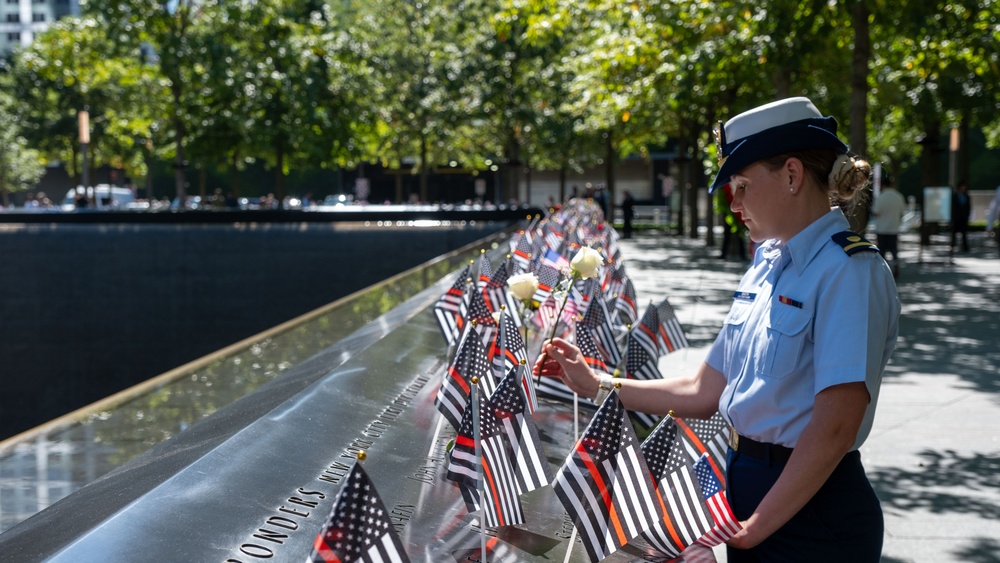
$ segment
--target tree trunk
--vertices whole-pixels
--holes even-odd
[[[152,170],[153,162],[152,153],[149,149],[144,152],[144,159],[146,168],[145,183],[146,199],[152,207],[154,201],[153,186],[153,174]]]
[[[941,186],[939,156],[941,150],[940,123],[936,117],[931,117],[929,123],[925,124],[925,133],[923,138],[920,142],[921,148],[919,161],[920,175],[920,182],[917,193],[918,199],[922,201],[923,193],[922,187]]]
[[[696,167],[695,182],[695,186],[705,186],[706,202],[706,247],[714,247],[716,243],[714,232],[715,220],[718,216],[715,210],[713,195],[708,194],[707,186],[712,177],[705,178],[703,166]],[[709,108],[706,114],[706,121],[710,127],[698,126],[697,129],[708,130],[712,130],[712,125],[716,120],[716,114],[713,108]],[[721,226],[725,229],[727,226],[723,221]]]
[[[240,186],[241,176],[238,164],[239,162],[239,151],[234,148],[232,155],[230,177],[230,188],[234,196],[238,198],[240,195]]]
[[[502,184],[500,187],[501,192],[496,195],[497,203],[509,200],[517,195],[520,173],[521,164],[520,153],[520,144],[515,136],[512,133],[509,137],[505,147],[505,155],[506,165]]]
[[[283,140],[278,140],[275,148],[276,152],[275,154],[276,160],[275,175],[276,173],[275,181],[276,197],[279,208],[283,206],[284,201],[285,189],[284,162],[284,144]]]
[[[72,189],[81,184],[80,170],[78,160],[80,155],[76,143],[71,143],[71,169],[70,173],[73,183]]]
[[[790,69],[786,67],[781,67],[774,72],[775,99],[782,99],[790,96],[792,82]]]
[[[172,97],[174,106],[172,120],[174,124],[175,132],[175,149],[176,153],[174,162],[175,174],[175,191],[177,199],[179,203],[179,209],[185,209],[186,191],[186,186],[185,168],[187,164],[185,158],[184,145],[184,141],[186,134],[186,128],[183,120],[181,116],[182,112],[181,105],[181,89],[178,80],[172,80],[171,89]]]
[[[429,167],[427,161],[428,154],[427,139],[426,134],[421,134],[421,140],[420,173],[419,192],[421,203],[428,201],[428,185]]]
[[[568,168],[568,164],[564,161],[559,171],[559,202],[561,203],[566,201],[566,184]]]
[[[963,110],[959,127],[959,137],[957,178],[959,182],[963,181],[968,182],[970,170],[970,160],[968,147],[969,137],[969,116],[967,110]],[[970,185],[968,189],[973,189]]]
[[[854,47],[852,59],[849,137],[851,149],[854,154],[864,157],[867,152],[867,139],[866,135],[869,62],[871,55],[870,33],[868,24],[869,10],[866,0],[856,0],[851,9],[852,21],[854,32]],[[853,231],[864,232],[868,222],[869,205],[859,204],[850,210],[849,220]],[[871,201],[871,187],[866,187],[866,201]]]
[[[525,203],[530,205],[531,201],[532,177],[532,171],[530,163],[526,163],[525,170],[525,178],[526,188],[524,202]]]
[[[605,164],[606,186],[609,216],[604,219],[609,223],[613,223],[614,216],[615,188],[616,166],[617,157],[614,142],[613,130],[607,131],[606,143]]]
[[[698,220],[699,222],[698,206],[699,194],[696,186],[693,181],[693,161],[687,162],[688,172],[687,176],[689,180],[685,186],[686,195],[689,207],[688,212],[690,218],[689,225],[689,237],[693,239],[698,239]]]

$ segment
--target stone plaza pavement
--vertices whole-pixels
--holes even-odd
[[[945,237],[933,237],[930,246],[921,248],[915,236],[904,235],[899,243],[903,265],[898,284],[902,307],[899,341],[885,373],[873,430],[862,450],[863,462],[884,508],[886,533],[882,561],[887,563],[920,562],[1000,562],[1000,262],[996,245],[982,233],[970,235],[971,253],[950,255]],[[661,358],[659,366],[665,378],[690,373],[703,360],[731,304],[732,293],[747,264],[734,259],[720,260],[718,247],[706,248],[704,240],[644,231],[621,243],[628,274],[634,282],[641,312],[649,302],[669,298],[692,346]],[[719,561],[725,562],[724,549],[715,549]]]

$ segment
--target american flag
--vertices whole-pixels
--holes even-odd
[[[642,346],[634,337],[629,337],[626,349],[626,377],[636,379],[662,379],[655,357],[648,354]],[[630,411],[631,418],[643,429],[651,429],[656,425],[660,417],[652,414],[640,411]]]
[[[576,343],[588,364],[595,369],[610,372],[605,364],[599,353],[595,355],[597,351],[593,340],[590,336],[590,329],[577,322],[576,329]],[[558,401],[573,404],[574,393],[561,379],[554,377],[542,377],[536,388],[539,396]]]
[[[514,462],[516,480],[518,493],[523,494],[545,486],[551,481],[551,472],[548,461],[544,454],[537,428],[529,412],[526,412],[526,397],[518,387],[518,383],[529,375],[525,366],[520,366],[517,372],[507,374],[489,400],[490,405],[512,452],[511,458]]]
[[[505,439],[504,431],[488,399],[484,398],[485,392],[474,393],[478,405],[473,405],[471,396],[449,457],[446,478],[458,483],[469,511],[479,510],[478,486],[480,460],[482,468],[484,519],[488,526],[503,526],[524,523],[524,516],[519,497],[512,453]],[[479,408],[479,440],[481,459],[477,461],[476,450],[476,438],[474,426],[474,408]]]
[[[409,563],[409,559],[393,527],[389,514],[370,479],[359,463],[355,463],[335,502],[331,514],[315,542],[306,563],[381,563],[386,562]]]
[[[537,395],[544,398],[572,404],[575,396],[574,392],[557,377],[546,377],[539,378],[535,386]],[[546,334],[546,342],[548,340]]]
[[[477,279],[477,287],[480,291],[484,291],[493,275],[492,265],[484,250],[481,251],[479,270],[479,275]]]
[[[556,250],[551,249],[547,250],[542,259],[541,265],[552,268],[558,271],[568,271],[570,268],[570,261]]]
[[[611,323],[604,296],[599,292],[595,292],[588,307],[587,312],[584,316],[582,324],[590,328],[597,344],[607,364],[614,367],[618,367],[622,360],[622,356],[615,337],[615,331]]]
[[[686,548],[680,557],[671,560],[667,563],[719,563],[712,549],[699,543],[695,543]]]
[[[612,391],[610,395],[602,404],[556,476],[553,489],[574,522],[592,563],[600,561],[638,536],[662,518],[662,511],[649,470],[638,446],[637,439],[616,391]]]
[[[660,326],[660,343],[664,348],[667,353],[673,352],[682,348],[688,347],[688,342],[686,338],[685,333],[677,317],[674,309],[670,304],[668,299],[666,297],[657,307]]]
[[[556,300],[554,295],[549,295],[545,300],[541,302],[531,321],[537,330],[543,331],[547,334],[551,332],[552,328],[557,322],[556,316],[559,312],[559,305]]]
[[[643,443],[641,449],[647,460],[661,500],[664,506],[662,518],[642,536],[648,543],[667,556],[677,556],[687,547],[699,539],[712,528],[712,518],[704,501],[693,469],[685,451],[679,440],[677,427],[671,417],[665,417]]]
[[[627,278],[623,281],[623,287],[617,298],[615,308],[622,315],[623,324],[630,325],[635,324],[638,315],[637,308],[637,300],[633,282]]]
[[[592,369],[610,373],[610,371],[605,363],[601,354],[597,347],[595,340],[591,334],[591,329],[584,325],[578,324],[576,328],[576,345],[581,351],[586,362]]]
[[[470,270],[470,266],[466,266],[458,276],[453,284],[442,297],[438,300],[433,309],[438,325],[448,345],[452,346],[456,344],[465,324],[465,316],[467,312],[466,297],[466,288]]]
[[[606,240],[605,245],[607,249],[607,263],[612,264],[617,263],[621,257],[621,253],[617,234],[614,229],[607,229],[608,234],[605,238]]]
[[[656,307],[651,303],[649,303],[639,323],[632,327],[630,338],[639,344],[651,358],[659,358],[661,354],[659,340],[659,317]]]
[[[538,280],[538,287],[532,299],[539,304],[544,303],[551,294],[553,290],[558,284],[561,278],[559,271],[547,266],[541,265],[536,273]]]
[[[494,313],[499,311],[503,308],[513,312],[518,311],[519,303],[510,291],[507,282],[510,276],[509,273],[512,262],[504,261],[494,272],[484,292],[484,297],[488,308]],[[516,327],[521,326],[520,316],[513,314],[512,319]]]
[[[608,265],[606,270],[602,287],[606,298],[610,300],[617,300],[617,296],[621,293],[624,288],[625,281],[627,278],[624,261],[617,261]]]
[[[533,261],[533,250],[530,231],[525,230],[517,237],[516,242],[512,249],[512,255],[516,270],[511,273],[519,273],[531,271],[531,265]]]
[[[702,454],[708,453],[709,457],[708,461],[717,479],[725,486],[726,455],[728,450],[729,426],[720,413],[716,412],[710,419],[676,419],[682,435],[685,447],[690,457],[692,463],[701,458]]]
[[[559,232],[556,228],[549,226],[544,235],[544,244],[547,249],[559,251],[558,250],[562,244],[563,234]]]
[[[511,315],[505,312],[501,316],[500,328],[488,354],[489,358],[492,363],[494,377],[484,381],[488,397],[492,395],[496,387],[496,383],[500,382],[506,374],[513,372],[520,373],[522,364],[527,362],[527,352],[524,341],[520,333],[515,327]],[[533,382],[530,376],[524,376],[521,381],[532,413],[537,409],[537,401]]]
[[[487,356],[487,352],[476,327],[470,326],[467,334],[460,346],[454,363],[449,366],[435,399],[435,405],[445,418],[458,430],[464,414],[465,408],[469,401],[471,386],[471,378],[476,375],[481,381],[490,376],[490,366]]]
[[[711,514],[714,522],[713,528],[701,537],[698,542],[709,547],[722,544],[742,529],[729,504],[725,492],[716,478],[708,458],[708,454],[703,454],[702,458],[697,461],[694,466],[694,471]]]
[[[574,284],[582,299],[582,307],[578,308],[578,312],[581,316],[585,316],[594,295],[598,288],[598,277],[576,280]]]
[[[579,312],[585,308],[584,298],[582,294],[574,284],[571,284],[565,297],[565,305],[562,306],[562,315],[560,319],[563,323],[572,324],[576,322],[583,314]]]
[[[470,291],[468,298],[468,307],[466,320],[471,325],[475,325],[479,327],[481,337],[484,344],[489,345],[495,336],[497,331],[497,324],[493,317],[492,313],[486,305],[481,291]]]
[[[653,379],[663,379],[659,371],[655,356],[650,355],[642,344],[635,336],[633,332],[628,339],[626,354],[626,376],[630,378],[646,380]]]

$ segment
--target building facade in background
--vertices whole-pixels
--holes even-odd
[[[35,35],[45,30],[55,21],[68,15],[79,16],[80,12],[79,0],[0,0],[0,57],[7,57],[17,47],[31,44]]]

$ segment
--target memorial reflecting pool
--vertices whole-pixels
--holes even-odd
[[[339,364],[351,358],[351,344],[342,344],[349,335],[412,297],[436,284],[480,252],[484,245],[495,249],[507,234],[502,233],[439,258],[307,314],[61,418],[0,443],[0,532],[8,529],[95,480],[269,382],[291,368],[320,353],[340,354]]]

